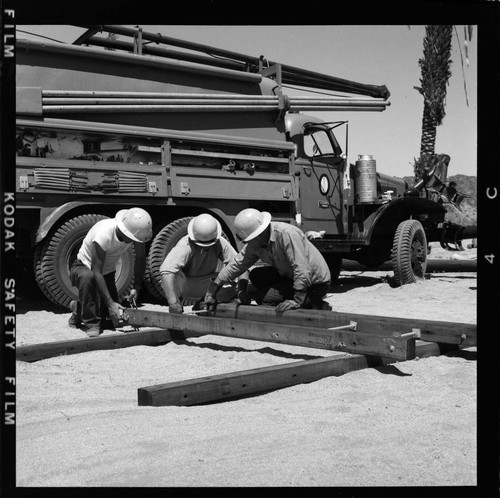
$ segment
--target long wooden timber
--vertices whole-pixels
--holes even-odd
[[[477,260],[463,259],[436,259],[428,259],[426,271],[429,273],[450,272],[477,272]],[[363,272],[370,271],[392,271],[393,267],[390,261],[385,262],[381,265],[373,269],[368,268],[355,261],[343,259],[342,264],[342,270],[347,271],[359,271]]]
[[[396,361],[385,358],[362,355],[340,354],[331,357],[297,361],[275,366],[266,367],[204,377],[138,388],[138,406],[190,406],[214,402],[228,401],[232,399],[260,394],[304,383],[312,382],[330,376],[340,376],[353,371],[390,364]],[[416,350],[417,357],[422,358],[444,354],[442,346],[434,343],[426,343],[422,341],[417,341]]]
[[[371,358],[361,355],[340,354],[333,357],[296,361],[282,365],[259,368],[174,382],[139,388],[138,393],[138,406],[189,406],[218,401],[223,401],[245,396],[254,395],[303,383],[312,382],[328,376],[339,376],[349,372],[382,364],[382,358]]]
[[[360,333],[384,335],[405,334],[416,332],[424,341],[448,344],[453,344],[465,347],[477,346],[477,324],[408,318],[404,318],[318,310],[308,310],[302,309],[285,311],[281,317],[277,316],[273,307],[267,306],[241,305],[220,303],[217,307],[215,316],[223,318],[231,318],[261,322],[271,322],[284,325],[285,324],[324,328],[335,327],[352,322],[356,322],[356,331]]]
[[[190,337],[197,337],[201,334],[185,332],[174,330],[145,330],[142,331],[111,334],[92,338],[86,338],[20,346],[16,347],[16,360],[28,362],[33,362],[57,356],[75,354],[99,350],[105,350],[123,348],[141,345],[155,346],[178,340],[184,340]]]
[[[233,304],[218,304],[216,317],[228,317],[259,322],[269,322],[276,321],[281,324],[292,324],[306,327],[329,328],[356,321],[358,332],[383,334],[388,335],[408,333],[418,326],[425,341],[439,342],[440,348],[431,349],[432,342],[426,342],[426,347],[433,356],[447,351],[444,345],[468,347],[476,345],[476,325],[397,318],[315,310],[291,310],[284,313],[281,318],[277,317],[274,308],[262,306],[237,306]],[[104,336],[22,346],[16,348],[16,358],[21,361],[31,362],[62,355],[76,354],[90,351],[123,348],[138,345],[148,345],[152,346],[164,344],[170,341],[183,340],[192,337],[198,337],[205,334],[186,330],[141,330],[137,332],[116,333]],[[422,357],[424,341],[416,340],[416,355]]]
[[[394,337],[386,335],[365,334],[351,331],[337,330],[330,328],[292,325],[240,319],[198,316],[183,314],[171,314],[167,312],[138,309],[126,309],[123,316],[129,325],[153,327],[194,332],[245,339],[346,352],[386,357],[402,361],[415,358],[415,336],[411,334]],[[350,327],[350,322],[345,322],[337,326],[346,328]]]

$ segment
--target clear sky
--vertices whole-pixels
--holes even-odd
[[[252,56],[263,56],[269,60],[367,84],[386,85],[391,93],[389,107],[383,112],[339,112],[311,111],[307,112],[327,121],[349,120],[349,161],[354,162],[359,154],[371,154],[377,160],[377,171],[400,177],[413,175],[412,161],[419,155],[423,104],[423,98],[414,87],[419,86],[420,72],[418,61],[422,56],[425,27],[420,25],[398,25],[376,26],[369,25],[279,26],[147,25],[142,25],[143,30],[229,50]],[[453,35],[451,76],[448,86],[444,122],[437,130],[436,152],[451,155],[448,175],[462,174],[477,175],[477,29],[474,25],[472,40],[468,45],[469,66],[465,64],[464,37],[464,26],[457,26]],[[74,26],[18,25],[17,38],[35,38],[20,31],[27,31],[71,43],[86,30]],[[462,68],[460,50],[464,59],[464,68]]]

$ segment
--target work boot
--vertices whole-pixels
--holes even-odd
[[[85,331],[88,337],[97,337],[101,334],[101,330],[100,329],[96,327],[93,327],[86,330]]]
[[[72,328],[80,328],[81,324],[81,319],[78,313],[78,302],[74,300],[73,300],[69,302],[69,307],[72,312],[72,313],[68,321],[68,325]]]

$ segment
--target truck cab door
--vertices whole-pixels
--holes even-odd
[[[303,231],[324,231],[330,235],[345,235],[349,229],[347,225],[349,209],[353,202],[353,197],[350,180],[347,160],[331,130],[324,126],[311,126],[306,128],[303,137],[302,152],[296,162],[300,178],[300,212]]]

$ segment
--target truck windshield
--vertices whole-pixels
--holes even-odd
[[[315,157],[327,155],[337,155],[340,151],[335,151],[329,134],[324,129],[316,128],[309,128],[304,136],[304,152],[309,157]]]

